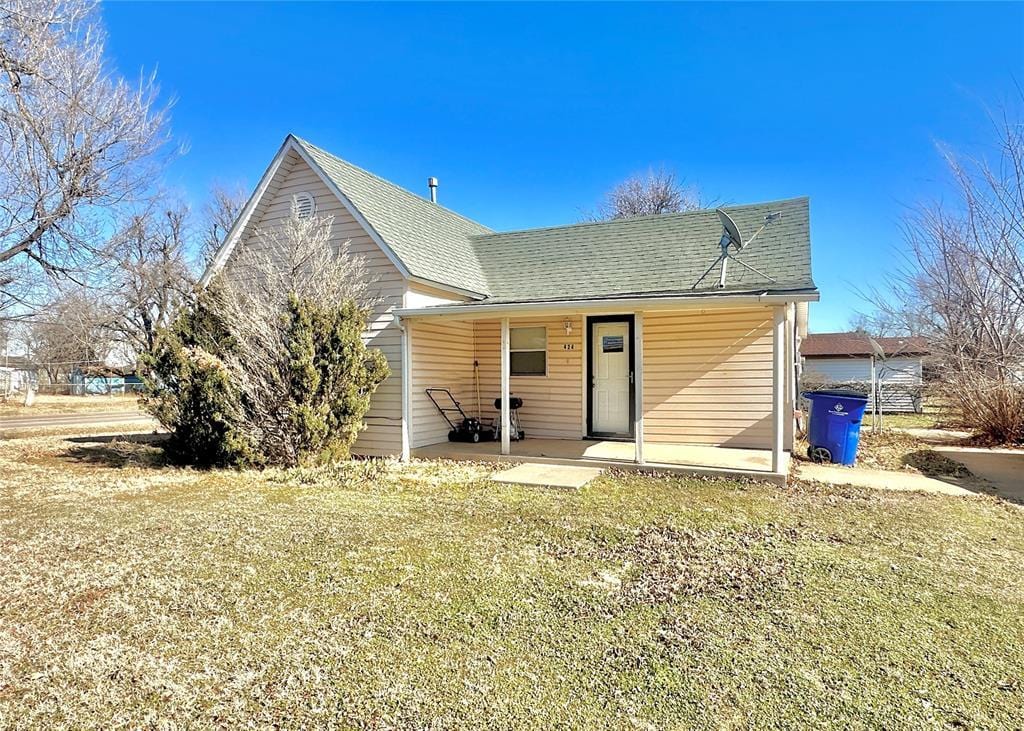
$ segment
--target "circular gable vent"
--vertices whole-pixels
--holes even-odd
[[[297,217],[301,219],[309,218],[315,214],[315,200],[312,194],[308,192],[299,192],[293,196],[292,206]]]

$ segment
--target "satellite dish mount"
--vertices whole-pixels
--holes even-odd
[[[780,212],[770,213],[764,217],[764,223],[749,239],[744,240],[735,222],[725,210],[718,208],[716,212],[722,224],[723,231],[719,244],[721,251],[720,255],[705,271],[691,289],[696,289],[707,276],[720,264],[720,275],[717,287],[723,289],[726,285],[728,266],[729,261],[733,261],[737,264],[773,283],[777,280],[763,272],[739,259],[736,254],[752,243],[767,227],[781,216]]]

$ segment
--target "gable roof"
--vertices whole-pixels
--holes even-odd
[[[718,259],[722,227],[714,209],[498,233],[335,156],[302,139],[290,134],[202,281],[225,262],[281,158],[292,148],[311,166],[406,276],[469,294],[477,300],[493,304],[639,296],[817,293],[811,274],[809,208],[807,197],[725,208],[748,239],[761,227],[768,213],[782,214],[735,257],[768,276],[730,262],[726,287],[718,288],[718,265],[697,285],[698,278]]]
[[[802,341],[800,351],[804,357],[870,357],[873,352],[867,333],[858,332],[819,333],[807,335]],[[887,356],[901,356],[924,355],[929,352],[926,340],[918,335],[909,337],[878,337],[873,339],[880,345]]]
[[[296,141],[364,217],[366,221],[400,259],[412,276],[482,294],[488,293],[487,285],[477,264],[471,238],[476,235],[491,233],[490,229],[345,161],[300,138],[294,137]]]

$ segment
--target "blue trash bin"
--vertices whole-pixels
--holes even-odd
[[[861,423],[868,400],[866,396],[858,392],[845,390],[822,390],[802,393],[811,402],[808,438],[809,444],[808,456],[815,462],[830,462],[853,466],[856,458]]]

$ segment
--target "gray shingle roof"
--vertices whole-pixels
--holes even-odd
[[[721,224],[713,209],[479,236],[474,239],[475,250],[488,285],[489,301],[531,301],[570,298],[592,298],[661,293],[668,294],[762,291],[789,291],[815,288],[811,275],[808,198],[797,199],[724,208],[735,220],[744,238],[752,236],[770,212],[783,214],[736,257],[776,279],[774,283],[732,262],[729,266],[726,287],[719,290],[717,266],[694,290],[694,284],[720,253]]]
[[[491,233],[491,229],[431,202],[296,137],[297,141],[353,204],[377,233],[394,252],[413,276],[483,294],[488,292],[476,259],[470,237],[479,234]]]
[[[870,357],[874,352],[867,332],[853,332],[827,333],[814,333],[806,335],[801,344],[801,355],[808,357],[831,357],[835,356]],[[887,357],[917,355],[926,355],[930,352],[926,338],[916,336],[908,337],[876,337],[872,338],[880,345]]]
[[[775,283],[731,262],[725,289],[718,289],[718,267],[694,290],[696,281],[720,253],[721,224],[713,209],[519,231],[497,233],[296,138],[299,142],[401,260],[413,276],[486,295],[486,302],[522,302],[662,294],[667,295],[758,292],[784,292],[815,289],[811,274],[808,198],[725,207],[747,239],[761,226],[769,212],[782,214],[736,257],[776,279]]]

